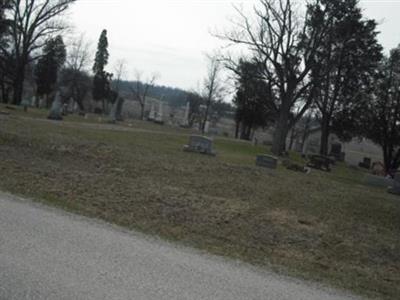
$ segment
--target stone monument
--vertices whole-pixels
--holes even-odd
[[[262,167],[270,169],[277,169],[278,164],[278,160],[276,157],[268,155],[258,155],[256,158],[256,165]]]
[[[155,119],[155,113],[156,115],[155,111],[154,104],[154,103],[151,104],[151,108],[148,118],[149,121],[154,121]]]
[[[400,195],[400,174],[398,171],[395,175],[394,179],[391,186],[388,188],[388,192],[392,194],[399,195]]]
[[[48,116],[48,119],[52,120],[56,120],[58,121],[63,120],[62,114],[63,112],[63,107],[61,93],[62,92],[58,91],[57,90],[55,98],[51,106],[50,112]]]
[[[202,136],[195,135],[191,135],[193,136],[190,136],[189,144],[184,146],[184,151],[205,154],[214,156],[217,154],[216,153],[213,149],[213,140],[210,138]]]
[[[163,120],[163,103],[161,100],[159,103],[159,109],[158,113],[157,113],[154,121],[156,121],[154,122],[158,124],[162,124],[164,123]]]
[[[188,101],[186,105],[184,117],[182,124],[182,126],[187,127],[189,126],[189,122],[190,106],[190,102]]]

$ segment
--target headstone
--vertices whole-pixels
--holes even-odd
[[[114,103],[111,108],[110,113],[111,122],[114,123],[116,123],[117,119],[117,103]]]
[[[158,116],[160,119],[161,121],[163,118],[163,102],[160,102],[159,105],[159,111]]]
[[[320,155],[310,155],[309,157],[309,161],[307,164],[307,166],[311,168],[329,172],[331,171],[331,166],[334,162],[334,160],[328,157]]]
[[[78,103],[76,102],[74,102],[73,107],[73,113],[78,113],[80,109]]]
[[[287,159],[286,159],[282,161],[282,165],[287,168],[286,169],[297,172],[304,173],[308,174],[311,173],[311,168],[300,165],[293,162]]]
[[[364,179],[364,184],[365,184],[369,186],[380,187],[387,188],[393,185],[394,183],[393,179],[381,176],[371,175],[373,174],[367,174]]]
[[[64,102],[62,110],[62,114],[63,116],[67,116],[68,114],[68,105],[69,104],[65,103]]]
[[[27,112],[28,108],[30,105],[30,100],[28,99],[23,99],[21,102],[22,107],[23,105],[24,112]]]
[[[258,155],[256,159],[256,165],[262,167],[270,169],[277,169],[278,164],[278,160],[276,157],[268,155]]]
[[[57,91],[55,98],[52,104],[48,118],[48,119],[55,120],[61,120],[63,119],[62,116],[63,107],[61,98],[61,94],[60,91]]]
[[[148,118],[149,121],[154,121],[155,119],[155,113],[156,115],[155,111],[154,104],[154,103],[151,104],[151,108]]]
[[[337,161],[341,161],[342,153],[342,145],[339,143],[333,143],[331,147],[331,151],[330,156],[334,157]]]
[[[194,136],[190,136],[189,144],[184,146],[184,151],[193,152],[210,155],[216,155],[215,151],[213,149],[213,140],[210,138],[202,136],[192,135]]]
[[[364,168],[369,170],[371,167],[371,162],[372,164],[371,158],[367,157],[364,157],[363,162],[361,162],[359,163],[359,167]]]
[[[257,137],[254,136],[252,140],[253,147],[254,146],[258,146],[258,141]]]
[[[154,122],[155,120],[155,123],[161,124],[165,123],[163,121],[163,103],[161,100],[159,104],[159,109],[158,114],[157,112]]]
[[[372,165],[372,174],[375,175],[381,176],[385,176],[386,170],[385,172],[385,168],[383,164],[384,163],[378,162],[374,162]]]
[[[184,118],[182,124],[184,126],[189,126],[189,122],[190,106],[190,102],[188,101],[186,105],[185,113]]]
[[[388,189],[388,192],[392,194],[399,195],[400,195],[400,173],[396,173],[394,179]]]
[[[204,133],[209,133],[210,126],[210,122],[208,121],[205,122]]]

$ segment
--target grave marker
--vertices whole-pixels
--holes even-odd
[[[400,195],[400,174],[398,171],[395,175],[394,179],[391,186],[388,188],[388,192],[392,194],[399,195]]]
[[[215,151],[213,149],[213,140],[210,138],[202,136],[195,135],[191,135],[193,136],[190,136],[189,144],[184,146],[184,151],[190,152],[194,152],[203,154],[212,155],[216,155]]]
[[[262,167],[270,169],[277,169],[278,161],[279,160],[275,157],[268,155],[258,155],[256,159],[256,165]]]

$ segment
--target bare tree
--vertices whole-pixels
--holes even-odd
[[[13,99],[13,104],[20,104],[22,98],[25,75],[25,70],[28,63],[38,57],[33,56],[34,51],[43,46],[46,38],[59,33],[66,28],[66,24],[61,21],[60,17],[75,0],[11,0],[10,16],[12,20],[11,27],[11,43],[9,49],[2,49],[14,62],[15,70],[13,76],[13,88],[14,92]]]
[[[68,46],[66,65],[70,68],[77,71],[87,71],[89,67],[90,57],[90,48],[91,46],[89,42],[87,42],[85,35],[81,34],[71,40]]]
[[[216,54],[212,55],[208,55],[207,57],[209,61],[207,76],[204,80],[204,95],[205,103],[206,107],[203,119],[201,123],[201,130],[204,135],[206,124],[209,118],[210,110],[213,102],[217,100],[221,95],[222,89],[219,76],[221,69],[221,64]]]
[[[90,43],[86,41],[84,34],[72,39],[69,45],[67,53],[66,67],[63,71],[63,84],[68,87],[69,93],[72,98],[78,105],[80,110],[83,111],[85,110],[84,105],[84,99],[91,87],[91,83],[87,71],[89,67],[90,59]]]
[[[287,135],[290,129],[302,116],[306,112],[313,100],[313,90],[310,75],[311,69],[314,65],[314,58],[325,34],[326,28],[319,24],[312,24],[308,23],[311,6],[309,3],[305,19],[301,20],[296,14],[296,10],[293,6],[293,0],[259,0],[259,6],[254,8],[255,17],[254,21],[241,10],[237,9],[240,20],[236,22],[234,31],[218,35],[219,37],[239,45],[245,46],[250,49],[255,57],[263,66],[263,74],[270,87],[269,95],[275,104],[277,113],[272,151],[275,155],[280,155],[285,151]],[[320,11],[320,19],[324,19],[325,11]],[[291,118],[291,115],[295,114],[294,109],[299,113]],[[315,4],[320,0],[314,0]]]
[[[119,93],[120,87],[121,82],[126,75],[127,71],[126,70],[126,60],[124,59],[120,59],[119,61],[118,59],[114,66],[114,73],[113,88],[117,93]]]
[[[142,83],[142,72],[136,70],[135,73],[135,81],[130,88],[135,100],[139,102],[141,109],[141,120],[144,120],[145,109],[146,99],[148,95],[149,90],[153,87],[158,77],[158,75],[154,73],[144,81]]]

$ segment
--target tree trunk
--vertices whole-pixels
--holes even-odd
[[[205,129],[206,123],[208,119],[208,116],[211,104],[211,100],[208,100],[207,103],[204,119],[201,125],[201,131],[203,135],[205,133]]]
[[[19,105],[22,101],[23,91],[24,87],[25,75],[26,60],[22,57],[25,57],[23,56],[18,60],[16,61],[15,78],[14,76],[13,85],[13,104],[15,105]]]
[[[400,149],[398,149],[396,153],[396,154],[392,160],[391,165],[391,169],[393,170],[397,170],[400,166]]]
[[[106,102],[105,104],[106,101],[104,97],[102,100],[102,106],[103,114],[106,114]]]
[[[285,124],[278,126],[275,131],[273,139],[273,144],[271,150],[274,155],[281,156],[286,150],[286,141],[288,130],[288,124]]]
[[[35,107],[38,108],[40,107],[40,100],[38,95],[36,92],[35,99]]]
[[[285,152],[286,148],[286,140],[289,129],[289,116],[290,110],[282,109],[281,113],[280,113],[279,117],[273,137],[273,144],[271,150],[274,155],[279,156],[280,156]]]
[[[252,130],[252,126],[253,128],[252,124],[249,124],[247,127],[246,136],[246,140],[250,140],[249,141],[251,140]]]
[[[293,149],[293,145],[295,137],[295,128],[293,127],[291,131],[290,139],[289,150],[292,150]]]
[[[329,118],[325,117],[323,117],[321,129],[320,151],[320,154],[324,156],[328,156],[329,154],[329,144],[330,128],[329,124],[330,122]]]
[[[19,73],[17,70],[17,73],[13,83],[13,104],[16,105],[20,105],[20,104],[22,101],[23,91],[24,81],[24,77],[25,77],[23,73],[21,74],[17,74]]]
[[[235,135],[235,139],[238,139],[239,137],[240,123],[239,121],[236,121]]]
[[[140,117],[143,122],[144,118],[144,115],[145,105],[141,103],[140,106],[141,104],[141,117]]]
[[[6,104],[9,102],[9,93],[8,88],[3,79],[1,84],[2,94],[2,102]]]
[[[391,164],[391,159],[388,148],[389,148],[386,144],[382,146],[383,150],[384,160],[384,165],[386,173],[386,174],[390,174]]]
[[[241,140],[245,140],[246,138],[246,125],[244,124],[243,123],[241,127],[240,138]]]
[[[50,107],[50,105],[49,94],[47,94],[45,95],[46,101],[46,108],[49,109]]]

